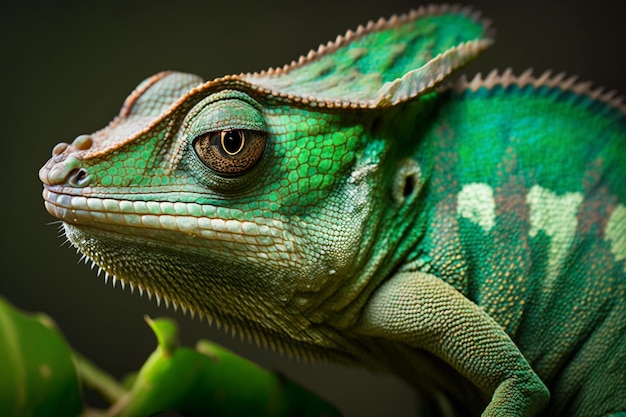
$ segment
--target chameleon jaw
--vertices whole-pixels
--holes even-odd
[[[141,296],[145,293],[149,299],[153,297],[159,307],[162,301],[168,309],[171,305],[176,312],[180,308],[185,315],[188,311],[193,319],[196,315],[217,327],[259,346],[295,358],[311,362],[326,361],[330,358],[347,363],[354,363],[365,355],[358,346],[353,346],[348,355],[343,350],[352,343],[345,339],[349,336],[329,327],[312,323],[309,318],[293,311],[285,302],[290,296],[277,294],[279,301],[259,299],[258,292],[246,292],[244,284],[232,284],[232,266],[224,267],[214,260],[210,261],[199,257],[190,262],[180,262],[179,253],[169,253],[161,248],[162,256],[153,259],[144,255],[150,251],[142,246],[133,245],[133,241],[128,239],[126,243],[120,235],[96,230],[90,227],[63,222],[62,229],[67,239],[82,255],[81,259],[87,264],[91,262],[91,269],[98,267],[98,276],[103,271],[105,284],[110,280],[114,288],[118,281],[123,289],[129,288],[133,294],[136,288]],[[221,282],[212,281],[199,271],[222,267],[216,274],[224,278]],[[234,287],[245,289],[233,298]],[[261,277],[257,274],[259,280],[268,278]]]
[[[62,221],[65,233],[70,242],[90,260],[105,272],[105,278],[112,275],[114,283],[118,280],[140,290],[156,296],[158,303],[161,298],[172,303],[199,313],[205,310],[201,305],[194,305],[182,300],[168,300],[162,287],[152,284],[150,280],[136,280],[145,270],[134,273],[119,273],[128,266],[134,266],[133,262],[145,263],[144,257],[133,248],[143,247],[161,250],[166,249],[176,252],[178,256],[207,257],[207,253],[226,257],[239,252],[239,262],[248,258],[258,264],[258,259],[251,250],[265,244],[281,253],[266,255],[277,263],[287,263],[282,267],[290,267],[298,259],[292,242],[285,240],[278,221],[257,229],[245,222],[225,221],[221,219],[196,218],[188,214],[184,216],[182,204],[156,203],[164,212],[177,206],[178,214],[150,214],[151,204],[144,202],[119,200],[60,193],[47,186],[43,191],[45,206],[49,213]],[[102,250],[102,241],[106,243],[110,250]],[[135,208],[134,213],[127,212],[129,207]],[[132,254],[133,260],[124,263]],[[236,231],[242,232],[237,236]]]

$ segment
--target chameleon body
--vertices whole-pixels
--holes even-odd
[[[300,357],[330,359],[397,373],[424,392],[436,415],[524,416],[540,415],[595,416],[624,415],[626,406],[626,108],[611,95],[561,76],[499,73],[451,82],[448,77],[491,43],[489,29],[469,10],[436,5],[358,28],[285,67],[253,74],[239,74],[205,82],[193,75],[166,71],[142,82],[127,99],[118,117],[102,130],[56,146],[52,157],[40,171],[47,211],[62,220],[68,239],[115,280],[230,327],[258,342]]]

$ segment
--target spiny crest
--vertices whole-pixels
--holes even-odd
[[[420,96],[431,90],[454,71],[466,64],[492,43],[489,23],[479,19],[479,13],[459,6],[432,5],[417,9],[405,14],[369,23],[345,34],[281,68],[223,78],[214,82],[232,82],[235,78],[249,83],[248,87],[257,93],[313,107],[369,108],[391,106]]]
[[[305,55],[301,55],[297,61],[295,60],[281,67],[274,67],[255,73],[240,74],[240,76],[263,76],[268,75],[279,76],[319,58],[321,56],[333,53],[334,51],[367,34],[388,29],[397,27],[407,22],[414,21],[426,16],[431,16],[449,14],[458,14],[466,16],[475,22],[481,22],[489,38],[493,37],[493,31],[490,20],[481,19],[481,12],[469,6],[442,4],[429,4],[399,15],[393,15],[387,19],[382,17],[375,21],[371,20],[365,25],[360,25],[354,30],[348,29],[345,35],[338,35],[336,39],[325,44],[320,44],[317,50],[312,49]]]
[[[475,75],[473,79],[469,80],[463,75],[452,87],[455,91],[460,92],[467,90],[476,91],[482,88],[490,89],[496,86],[508,87],[514,85],[520,88],[531,86],[535,88],[546,87],[566,91],[570,91],[581,96],[586,96],[595,101],[599,101],[617,109],[626,115],[626,104],[623,103],[623,96],[618,96],[616,90],[605,91],[603,87],[592,87],[592,83],[587,81],[585,82],[578,81],[578,76],[568,76],[563,72],[555,74],[551,71],[547,71],[537,77],[533,75],[532,69],[528,69],[518,76],[513,74],[512,70],[509,68],[501,73],[497,70],[493,70],[484,78],[480,73]]]

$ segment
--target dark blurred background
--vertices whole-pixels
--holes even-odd
[[[261,70],[273,66],[280,66],[368,20],[406,11],[421,3],[401,0],[339,2],[335,0],[299,1],[98,1],[4,2],[0,7],[1,134],[3,144],[1,213],[2,251],[0,294],[22,309],[46,312],[56,320],[72,346],[118,377],[137,369],[156,344],[142,317],[174,316],[180,324],[183,343],[192,344],[199,338],[210,338],[271,369],[280,370],[339,405],[348,416],[415,415],[413,391],[395,378],[337,366],[300,364],[232,338],[205,323],[155,306],[155,302],[104,284],[63,242],[43,206],[37,170],[49,158],[52,147],[59,141],[70,141],[79,134],[92,132],[104,126],[115,115],[127,94],[145,77],[164,69],[196,73],[208,80],[226,74]],[[624,54],[626,3],[612,0],[550,2],[533,0],[511,2],[482,0],[472,3],[494,22],[497,43],[465,71],[469,74],[511,67],[518,73],[532,66],[538,74],[550,68],[578,75],[583,79],[626,93]]]

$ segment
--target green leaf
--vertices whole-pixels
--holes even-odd
[[[55,327],[51,319],[43,315],[28,315],[18,311],[2,298],[0,299],[0,416],[78,416],[82,409],[82,404],[78,377],[70,348],[60,333]]]
[[[165,410],[175,410],[190,416],[236,416],[243,415],[268,416],[339,416],[339,412],[330,405],[282,376],[265,370],[250,362],[216,345],[206,341],[199,342],[196,350],[178,346],[175,322],[168,319],[158,319],[153,321],[148,319],[148,323],[156,334],[159,344],[140,371],[130,392],[117,404],[123,411],[118,415],[124,417],[145,416]]]
[[[19,312],[0,297],[0,416],[78,416],[83,409],[79,380],[86,386],[101,393],[103,397],[115,403],[106,411],[90,410],[93,415],[119,416],[124,417],[147,416],[172,409],[188,416],[237,416],[242,415],[269,416],[339,416],[338,411],[331,405],[278,374],[267,371],[208,341],[199,341],[196,350],[179,346],[176,323],[169,319],[147,320],[158,340],[158,346],[134,378],[128,390],[85,358],[72,351],[50,319],[43,315],[29,315]]]

